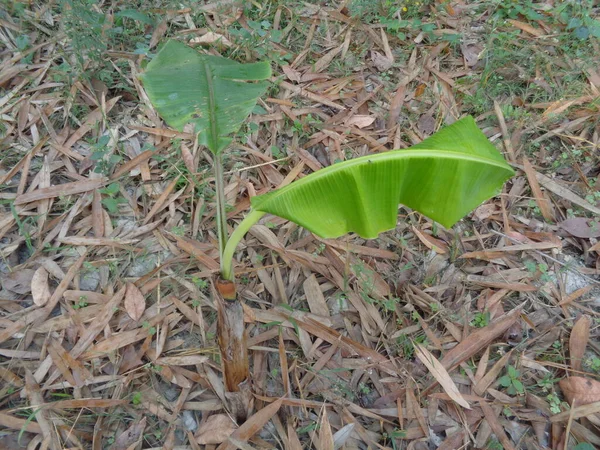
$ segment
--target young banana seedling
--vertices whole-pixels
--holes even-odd
[[[458,121],[409,149],[395,150],[354,159],[332,165],[272,192],[251,198],[252,209],[229,238],[225,210],[223,170],[221,155],[232,141],[230,135],[238,130],[266,89],[271,70],[267,62],[241,64],[222,57],[202,54],[179,42],[172,40],[167,42],[149,64],[141,77],[150,100],[167,124],[178,130],[191,123],[195,128],[199,142],[213,153],[216,191],[216,211],[221,273],[217,285],[219,292],[218,338],[226,387],[231,393],[247,387],[249,372],[248,353],[246,348],[242,306],[236,295],[234,281],[233,258],[236,247],[249,229],[264,215],[268,213],[290,220],[323,238],[334,238],[353,232],[364,238],[377,238],[379,233],[396,227],[399,203],[412,208],[447,227],[451,226],[484,201],[497,194],[514,172],[469,116]]]

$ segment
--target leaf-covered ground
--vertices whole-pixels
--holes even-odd
[[[292,2],[237,2],[67,0],[20,2],[8,0],[0,9],[0,448],[185,449],[213,448],[558,449],[600,448],[599,242],[600,234],[600,22],[594,1],[505,2],[501,0]],[[271,85],[225,158],[229,223],[233,227],[249,210],[249,198],[341,160],[411,145],[469,113],[518,172],[501,193],[449,230],[401,206],[397,228],[370,242],[353,237],[325,241],[284,220],[269,216],[251,230],[236,254],[236,274],[246,307],[254,398],[250,419],[239,428],[227,415],[216,340],[216,317],[212,280],[219,268],[210,154],[189,135],[168,129],[153,110],[139,82],[138,75],[168,36],[240,61],[271,60],[274,74]]]

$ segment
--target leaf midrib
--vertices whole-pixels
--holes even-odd
[[[209,150],[216,154],[218,151],[218,144],[217,127],[216,114],[215,110],[216,106],[214,95],[212,72],[208,64],[201,57],[200,60],[204,67],[207,83],[206,82],[208,93],[208,113],[211,132],[211,135],[208,141]]]

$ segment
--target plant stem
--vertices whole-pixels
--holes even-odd
[[[233,268],[233,255],[240,241],[253,225],[258,222],[265,212],[252,210],[242,221],[237,227],[227,242],[223,253],[220,260],[221,262],[221,275],[223,279],[233,281],[234,277]]]
[[[224,251],[228,240],[227,219],[225,207],[226,203],[224,188],[224,178],[222,157],[222,153],[218,153],[214,157],[215,186],[217,210],[217,229],[219,244],[219,250],[220,260],[223,261]]]

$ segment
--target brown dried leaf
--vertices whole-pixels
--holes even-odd
[[[568,378],[560,380],[559,385],[568,402],[572,404],[575,399],[577,402],[577,406],[600,402],[600,382],[595,380],[583,377],[568,377]]]
[[[188,147],[182,142],[181,146],[181,150],[182,158],[186,167],[190,173],[194,173],[197,171],[193,156]]]
[[[217,46],[226,47],[231,47],[232,43],[224,35],[210,31],[201,36],[191,39],[190,43],[196,44],[207,45],[207,46],[217,44]]]
[[[535,200],[539,207],[542,214],[545,219],[550,221],[554,220],[554,217],[550,203],[543,193],[538,182],[537,173],[529,161],[525,158],[523,158],[523,167],[525,172],[532,191],[532,194]]]
[[[280,398],[259,411],[252,416],[242,425],[235,431],[231,435],[233,438],[245,441],[249,440],[255,434],[266,424],[279,409],[282,405],[283,399]],[[227,442],[223,442],[216,450],[234,450],[234,446]]]
[[[577,320],[572,329],[569,341],[569,351],[572,370],[579,371],[581,368],[582,361],[588,341],[590,332],[590,321],[589,317],[584,315]]]
[[[461,45],[461,49],[465,63],[468,67],[472,67],[476,65],[479,60],[479,56],[482,52],[483,48],[481,45]]]
[[[424,114],[418,119],[417,124],[418,129],[424,136],[428,136],[434,133],[436,128],[436,119],[432,115],[428,114]]]
[[[457,403],[467,409],[471,409],[469,404],[463,397],[449,374],[444,367],[434,355],[429,352],[425,347],[417,343],[414,344],[415,350],[415,354],[418,358],[428,369],[432,375],[450,397]]]
[[[48,273],[44,267],[40,267],[34,272],[31,282],[31,291],[34,303],[39,306],[43,306],[47,303],[51,296],[48,280]]]
[[[133,320],[138,321],[142,316],[145,310],[146,306],[145,298],[139,289],[132,283],[128,283],[127,286],[124,303],[125,309],[126,311]]]
[[[448,370],[450,370],[474,355],[489,345],[489,344],[508,330],[519,317],[521,313],[521,307],[519,306],[508,313],[498,320],[493,322],[487,326],[478,330],[471,334],[448,352],[441,360],[442,365]]]
[[[133,424],[126,430],[118,436],[115,440],[112,450],[125,450],[129,449],[132,445],[137,443],[141,438],[146,426],[146,417],[144,417],[138,422]]]
[[[23,270],[19,270],[6,274],[2,274],[0,281],[4,289],[23,295],[29,293],[31,289],[31,285],[32,281],[35,271],[31,269],[25,269]]]
[[[14,202],[15,206],[50,198],[72,195],[95,190],[101,187],[105,181],[100,178],[73,182],[39,189],[23,194],[17,196]]]
[[[448,253],[448,248],[446,244],[442,241],[432,236],[422,232],[413,226],[413,230],[422,243],[430,249],[439,254],[444,254]]]
[[[587,239],[600,237],[600,222],[596,220],[580,217],[565,220],[559,223],[558,225],[573,236]]]
[[[376,51],[371,51],[371,59],[373,64],[378,71],[384,72],[390,69],[394,62],[384,55]]]
[[[204,423],[200,425],[196,434],[196,442],[201,445],[220,444],[225,441],[238,427],[227,414],[216,414],[209,417]]]
[[[375,121],[375,117],[367,115],[355,115],[351,117],[346,121],[346,125],[351,126],[355,126],[358,128],[364,128],[370,125]]]
[[[333,435],[328,417],[327,409],[323,408],[320,426],[319,431],[319,448],[324,449],[334,449],[334,440]]]

